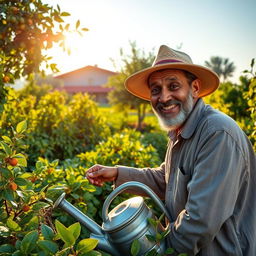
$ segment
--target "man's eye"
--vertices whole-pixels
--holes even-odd
[[[159,93],[160,92],[160,88],[156,87],[152,87],[154,88],[151,88],[151,95],[155,95]]]
[[[173,83],[174,84],[170,84],[169,87],[170,90],[176,90],[180,87],[179,84]]]

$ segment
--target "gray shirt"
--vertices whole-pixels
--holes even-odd
[[[255,153],[248,138],[238,126],[233,119],[203,103],[203,99],[199,99],[175,142],[170,140],[168,146],[165,161],[159,168],[134,168],[118,166],[119,173],[116,182],[116,186],[131,180],[142,182],[154,190],[160,198],[165,200],[166,207],[171,217],[170,232],[167,238],[168,246],[173,248],[178,252],[190,255],[215,256],[256,256],[256,164]]]

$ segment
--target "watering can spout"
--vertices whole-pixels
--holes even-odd
[[[95,222],[79,210],[71,204],[66,200],[64,199],[65,197],[65,193],[63,193],[56,201],[54,204],[54,208],[60,207],[61,208],[65,211],[72,216],[83,225],[89,229],[90,231],[91,232],[97,235],[103,235],[103,233],[101,227]]]
[[[54,208],[60,207],[61,208],[73,217],[78,221],[84,226],[89,229],[90,233],[91,231],[92,233],[90,237],[98,240],[99,242],[97,247],[100,249],[110,253],[113,255],[118,255],[115,250],[109,243],[102,229],[98,224],[83,213],[66,200],[65,199],[65,193],[64,193],[55,201],[54,206]]]

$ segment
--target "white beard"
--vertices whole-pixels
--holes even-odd
[[[160,125],[164,130],[169,131],[174,130],[181,126],[185,121],[189,115],[193,108],[194,103],[192,94],[193,93],[189,92],[187,100],[185,104],[182,104],[180,105],[181,107],[180,111],[176,117],[172,118],[166,118],[162,116],[152,107],[153,111],[157,117]]]

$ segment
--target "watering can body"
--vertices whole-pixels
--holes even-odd
[[[99,242],[97,248],[109,253],[114,256],[130,256],[131,247],[133,240],[138,240],[140,244],[140,250],[138,255],[144,255],[151,250],[154,249],[159,253],[164,253],[166,247],[164,239],[160,244],[149,240],[146,236],[155,236],[157,232],[163,232],[164,228],[159,224],[158,230],[149,223],[148,219],[154,219],[155,217],[153,213],[145,203],[142,197],[134,197],[124,201],[108,212],[109,207],[114,198],[125,190],[130,189],[138,188],[150,196],[157,205],[166,216],[168,218],[168,213],[163,204],[153,191],[144,184],[137,182],[126,182],[110,193],[103,205],[102,212],[103,223],[101,227],[95,222],[76,208],[71,204],[65,200],[63,195],[56,201],[54,207],[60,207],[72,216],[92,232],[90,237],[98,240]]]

